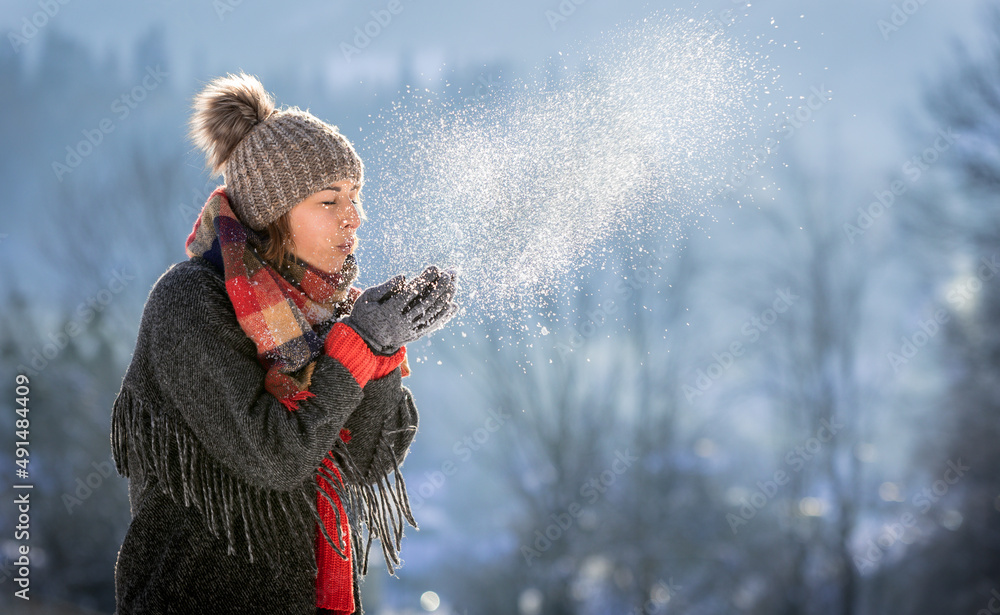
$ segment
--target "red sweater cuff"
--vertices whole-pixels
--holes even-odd
[[[327,355],[341,362],[352,374],[361,388],[370,380],[378,367],[378,358],[372,352],[365,341],[361,338],[353,328],[341,322],[336,322],[325,339],[325,351]]]
[[[405,346],[402,346],[397,352],[390,356],[375,355],[376,367],[370,379],[375,380],[383,377],[389,374],[397,368],[403,361],[405,357]]]

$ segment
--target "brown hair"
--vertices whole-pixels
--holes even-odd
[[[291,253],[293,243],[291,231],[290,212],[286,212],[263,229],[267,239],[264,245],[263,259],[273,264],[279,268],[285,264],[287,254]]]

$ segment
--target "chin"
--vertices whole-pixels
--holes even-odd
[[[336,259],[331,263],[331,267],[329,271],[331,273],[339,273],[342,269],[346,261],[347,257],[346,256]]]

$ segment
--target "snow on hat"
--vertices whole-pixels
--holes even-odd
[[[235,213],[244,224],[258,232],[279,218],[307,196],[338,181],[353,180],[360,186],[363,182],[363,164],[349,141],[333,126],[296,107],[276,110],[272,99],[257,78],[241,72],[214,79],[194,99],[194,112],[189,123],[191,140],[205,152],[207,165],[214,176],[224,171],[226,190]]]

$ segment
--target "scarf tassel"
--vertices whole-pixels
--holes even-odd
[[[281,399],[280,402],[290,411],[298,410],[298,401],[302,401],[311,397],[315,397],[315,394],[310,392],[307,390],[303,390]]]
[[[365,475],[353,461],[345,442],[338,440],[327,456],[340,469],[345,483],[333,486],[350,513],[353,552],[361,555],[361,575],[367,574],[370,550],[374,538],[379,539],[389,575],[395,575],[395,568],[402,564],[399,555],[405,523],[419,529],[413,517],[403,477],[392,444],[399,431],[383,431],[378,441],[372,467]],[[414,427],[403,431],[413,432]]]
[[[350,526],[353,553],[361,555],[359,568],[362,575],[367,574],[370,550],[375,537],[379,540],[389,575],[402,563],[399,554],[405,523],[419,530],[413,517],[400,465],[392,444],[402,431],[383,431],[378,440],[371,468],[364,474],[353,461],[346,443],[338,437],[327,456],[341,472],[341,480],[321,462],[314,474],[313,489],[284,492],[259,488],[235,478],[208,453],[183,422],[145,409],[127,388],[123,388],[113,406],[111,432],[112,447],[116,468],[121,476],[131,477],[136,470],[147,476],[155,477],[174,502],[196,508],[203,516],[213,536],[225,538],[229,555],[243,548],[252,563],[262,556],[273,562],[271,554],[280,553],[287,545],[287,535],[305,532],[311,536],[317,524],[324,538],[337,554],[346,558],[340,530],[340,511],[321,484],[328,484],[344,504]],[[322,521],[317,506],[317,496],[312,491],[318,492],[329,501],[336,515],[336,527],[328,528]],[[129,452],[142,467],[130,467]]]
[[[306,533],[312,537],[315,528],[314,522],[318,523],[325,536],[329,535],[318,514],[315,494],[311,490],[299,489],[286,492],[260,488],[234,477],[207,452],[183,422],[163,415],[150,412],[125,387],[116,399],[112,412],[111,441],[116,468],[120,475],[131,478],[137,473],[157,480],[162,490],[178,505],[195,507],[203,516],[212,535],[225,540],[228,554],[234,555],[243,550],[251,563],[265,558],[274,565],[273,555],[287,548],[289,535]],[[129,453],[133,462],[138,461],[140,467],[131,467]]]

